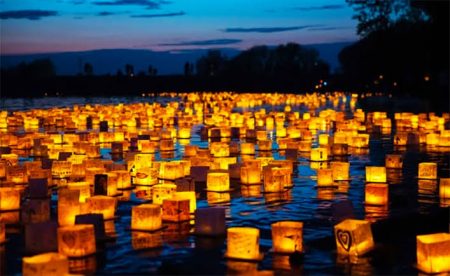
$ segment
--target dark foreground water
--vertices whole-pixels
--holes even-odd
[[[376,274],[419,274],[414,266],[416,255],[415,234],[448,231],[449,219],[448,208],[439,202],[437,181],[425,182],[416,179],[418,162],[429,161],[438,163],[440,177],[449,177],[449,151],[442,148],[429,148],[422,146],[397,148],[392,145],[392,134],[371,133],[369,149],[353,149],[350,155],[339,160],[350,162],[351,181],[339,184],[336,189],[317,189],[316,184],[316,171],[312,168],[307,155],[300,155],[294,167],[293,189],[281,194],[267,194],[239,185],[238,180],[232,180],[233,192],[218,194],[207,193],[198,186],[197,208],[220,205],[226,208],[227,226],[248,226],[260,228],[261,233],[260,246],[265,255],[260,263],[238,262],[224,259],[225,238],[212,239],[195,237],[190,233],[193,222],[171,226],[154,235],[162,235],[164,246],[158,249],[139,249],[139,241],[129,230],[132,206],[142,203],[142,199],[137,198],[134,191],[126,191],[119,201],[116,220],[109,222],[109,232],[117,237],[100,245],[97,255],[71,262],[71,267],[80,272],[99,274],[233,274],[239,271],[249,275],[259,270],[271,270],[283,274],[333,274],[371,275]],[[367,219],[374,222],[372,226],[376,248],[369,254],[352,263],[338,258],[332,229],[337,219],[335,203],[348,200],[353,204],[353,212],[345,213],[359,219]],[[388,170],[389,206],[385,209],[364,205],[365,165],[384,165],[384,158],[387,153],[404,153],[404,165],[402,170]],[[290,264],[289,257],[271,254],[271,223],[281,220],[294,220],[304,222],[303,236],[305,253],[302,260],[296,264]],[[90,98],[46,98],[34,100],[19,99],[2,101],[2,106],[11,110],[82,104],[133,102],[143,100],[139,98]],[[21,259],[24,255],[24,237],[22,227],[17,225],[7,227],[8,242],[0,248],[0,264],[5,267],[0,269],[7,274],[21,274]],[[182,159],[182,148],[177,141],[173,157],[167,159],[156,153],[156,160]],[[207,147],[209,141],[202,141],[198,133],[193,133],[190,144]],[[274,140],[274,150],[270,154],[276,159],[285,159],[279,154]],[[106,148],[102,150],[102,158],[110,159],[110,149]],[[55,194],[52,199],[52,215],[55,219],[56,199]],[[264,153],[256,152],[257,156]]]

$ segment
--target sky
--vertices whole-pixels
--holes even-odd
[[[225,47],[243,50],[256,45],[276,45],[289,42],[295,42],[301,44],[311,44],[353,41],[357,40],[356,29],[356,21],[352,19],[352,9],[342,0],[0,0],[1,55],[80,51],[99,49],[148,49],[159,51]]]

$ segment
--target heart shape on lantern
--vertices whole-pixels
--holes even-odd
[[[338,241],[341,245],[347,252],[349,251],[352,244],[352,242],[351,235],[349,231],[339,230],[337,230],[337,237]]]
[[[65,244],[70,248],[74,248],[73,247],[75,244],[75,237],[74,233],[69,232],[62,234],[62,239]]]

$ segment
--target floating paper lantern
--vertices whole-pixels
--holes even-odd
[[[419,163],[418,176],[419,179],[437,179],[437,165],[436,163],[426,162],[421,162],[423,163]]]
[[[450,199],[450,178],[441,178],[439,184],[439,197],[441,198]]]
[[[11,166],[7,167],[7,171],[6,175],[7,181],[8,182],[19,184],[24,184],[28,182],[28,176],[26,167],[19,165],[14,165],[16,166]]]
[[[137,170],[135,177],[133,179],[133,184],[138,185],[143,185],[150,186],[158,184],[159,170],[156,168],[152,168],[148,167],[146,168],[142,168]]]
[[[96,195],[98,196],[94,196],[87,199],[88,209],[89,207],[89,212],[95,214],[102,214],[105,220],[109,219],[113,219],[114,217],[117,204],[117,199],[113,197],[108,196]]]
[[[267,192],[281,192],[285,190],[285,188],[286,188],[292,185],[290,179],[290,173],[289,169],[285,168],[269,167],[264,169],[264,191]]]
[[[211,143],[210,144],[210,153],[215,157],[228,157],[230,154],[230,149],[228,144],[223,142],[213,142]]]
[[[277,253],[286,253],[303,252],[303,223],[294,221],[282,221],[271,224],[272,232],[273,251]]]
[[[16,188],[12,187],[0,187],[0,211],[16,210],[20,208],[20,190]]]
[[[450,233],[436,233],[435,234],[419,235],[416,237],[417,245],[417,266],[420,270],[430,274],[450,272]]]
[[[88,182],[71,182],[67,183],[67,188],[70,190],[79,190],[80,194],[79,195],[79,202],[82,203],[86,202],[86,201],[90,196],[91,198],[91,190],[90,186]]]
[[[252,143],[241,143],[241,154],[244,155],[254,155],[255,153],[255,145]]]
[[[367,165],[365,169],[366,171],[366,182],[386,183],[386,168],[384,167],[368,166]]]
[[[183,199],[188,199],[189,201],[189,212],[193,214],[196,209],[196,195],[195,191],[177,191],[174,196],[174,199],[182,200]],[[177,186],[178,188],[178,185]]]
[[[319,137],[319,141],[318,141],[320,146],[327,146],[329,143],[329,135],[327,134],[320,134]]]
[[[260,184],[261,182],[261,170],[258,168],[252,167],[248,167],[244,166],[240,168],[240,179],[242,184]]]
[[[225,254],[228,258],[248,260],[258,260],[262,259],[262,254],[259,250],[259,229],[255,228],[247,227],[231,227],[227,229],[227,249]]]
[[[160,143],[160,150],[163,151],[173,151],[174,149],[174,144],[173,140],[161,140]]]
[[[403,165],[403,159],[401,155],[391,154],[387,154],[385,160],[385,167],[389,169],[402,169]]]
[[[159,177],[163,179],[169,180],[173,180],[184,177],[184,167],[181,163],[175,162],[162,162],[160,168],[159,173]]]
[[[190,214],[189,207],[190,209],[189,199],[165,199],[164,201],[163,199],[162,210],[162,219],[165,221],[179,222],[184,221],[190,220]]]
[[[153,187],[153,194],[152,199],[153,197],[153,203],[156,204],[162,205],[164,199],[169,199],[173,198],[173,197],[176,192],[176,185],[172,184],[159,184],[154,186]]]
[[[126,189],[131,188],[131,178],[130,173],[126,170],[114,170],[116,171],[112,171],[117,175],[117,189]]]
[[[264,141],[259,141],[257,142],[259,151],[271,151],[272,149],[272,141],[270,140],[262,140]]]
[[[343,156],[348,155],[348,145],[346,144],[333,144],[331,147],[331,149],[332,155],[337,156]]]
[[[333,179],[333,170],[331,169],[318,169],[317,172],[317,185],[320,186],[331,186],[334,184]]]
[[[207,190],[216,192],[227,191],[230,189],[230,185],[229,174],[228,172],[208,172],[207,177]]]
[[[66,275],[69,273],[69,264],[68,260],[66,256],[62,254],[51,252],[37,255],[30,257],[22,257],[22,274],[25,276],[44,276],[49,275],[53,276]]]
[[[365,203],[371,205],[387,205],[388,203],[388,184],[368,183],[365,187]]]
[[[370,223],[366,221],[362,220],[347,219],[334,226],[334,231],[337,249],[337,253],[340,255],[348,255],[356,257],[360,256],[364,254],[373,249],[374,243]]]
[[[311,161],[327,161],[328,159],[328,153],[327,148],[313,148],[315,149],[311,149],[310,158]]]
[[[96,242],[94,228],[93,224],[78,224],[76,225],[60,227],[58,229],[58,249],[59,253],[65,255],[69,257],[81,257],[93,254],[96,252]]]
[[[60,178],[67,178],[71,176],[72,172],[72,163],[69,161],[53,161],[52,166],[52,173],[53,177]]]
[[[81,214],[80,193],[78,189],[73,190],[69,189],[58,189],[58,206],[57,204],[58,211],[58,225],[75,225],[75,219],[76,215]]]
[[[361,148],[365,148],[369,147],[369,134],[358,134],[357,136],[353,136],[350,141],[351,141],[350,146],[353,147]]]
[[[160,205],[154,204],[140,204],[142,205],[132,207],[131,225],[131,229],[135,230],[152,231],[159,230],[162,226],[162,222],[161,209]]]
[[[134,157],[134,161],[135,169],[137,170],[141,168],[152,167],[152,160],[153,156],[149,154],[136,154]]]
[[[350,180],[349,171],[350,166],[349,162],[331,162],[331,166],[333,179],[335,181],[346,181]]]
[[[197,154],[198,146],[190,145],[186,145],[184,149],[185,149],[184,152],[184,156],[189,157],[196,156]]]

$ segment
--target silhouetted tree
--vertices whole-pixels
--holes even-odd
[[[93,74],[93,67],[91,63],[85,63],[84,66],[84,74],[88,76],[94,75]]]
[[[148,75],[151,76],[156,76],[157,74],[157,69],[151,65],[149,65],[148,68]]]
[[[125,67],[125,72],[127,76],[132,76],[130,77],[134,76],[134,66],[130,64],[126,64]]]
[[[197,68],[197,75],[204,76],[215,76],[220,75],[224,69],[227,61],[227,57],[221,54],[220,50],[209,50],[206,55],[197,60],[196,66]]]
[[[194,68],[193,64],[192,64],[188,62],[187,61],[184,65],[184,75],[187,76],[191,76],[193,74]]]

